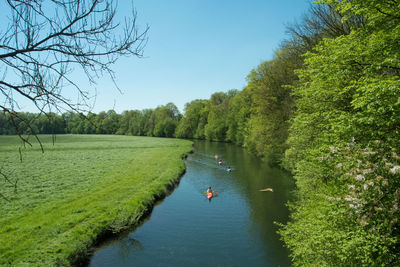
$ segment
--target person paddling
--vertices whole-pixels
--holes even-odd
[[[229,173],[230,171],[231,173],[232,169],[229,165],[228,168],[226,169]]]
[[[213,196],[213,191],[210,186],[207,190],[207,199],[210,200],[211,200],[211,199]]]
[[[222,160],[219,160],[218,163],[220,165],[222,165]]]

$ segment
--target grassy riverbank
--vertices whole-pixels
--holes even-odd
[[[64,266],[78,261],[88,250],[98,238],[110,231],[117,232],[136,223],[148,210],[157,198],[164,194],[167,186],[173,184],[185,168],[182,156],[191,150],[191,143],[187,141],[157,138],[118,136],[99,136],[59,135],[53,146],[51,136],[41,136],[45,151],[43,154],[38,144],[34,144],[33,148],[22,149],[23,160],[21,164],[19,151],[20,141],[16,136],[0,136],[0,167],[13,180],[18,179],[16,193],[3,178],[0,182],[0,192],[8,198],[10,203],[1,198],[0,223],[0,266]]]

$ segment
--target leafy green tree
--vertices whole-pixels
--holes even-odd
[[[228,114],[229,108],[229,100],[234,96],[230,96],[223,92],[218,92],[211,95],[210,101],[208,103],[208,107],[209,111],[208,114],[207,123],[204,128],[206,139],[210,140],[219,141],[226,141],[226,133],[228,129],[228,124],[226,118],[226,114]]]
[[[32,124],[36,125],[38,133],[43,134],[61,134],[65,133],[65,123],[61,116],[57,114],[53,113],[49,113],[45,114],[41,114],[36,118],[32,120]]]
[[[399,79],[400,69],[400,13],[399,4],[394,1],[341,1],[321,1],[338,7],[345,20],[362,16],[365,25],[353,30],[350,34],[324,40],[315,47],[315,51],[306,55],[305,60],[306,68],[300,71],[300,86],[295,88],[296,104],[297,109],[290,131],[288,142],[290,146],[286,153],[286,159],[294,170],[296,182],[299,190],[299,199],[293,206],[292,220],[281,231],[285,242],[291,249],[295,265],[344,266],[395,266],[400,265],[398,250],[400,246],[400,225],[398,221],[398,215],[400,165],[398,153],[400,147],[398,135],[400,128],[400,83]]]
[[[136,110],[131,110],[127,111],[124,111],[121,115],[119,126],[119,128],[117,132],[117,134],[130,135],[141,135],[142,128],[140,125],[142,115],[140,111]]]
[[[285,143],[288,135],[289,121],[293,112],[294,101],[291,93],[292,87],[297,81],[296,69],[300,68],[302,64],[297,55],[292,54],[285,46],[281,50],[277,51],[273,60],[263,62],[247,76],[248,84],[245,90],[248,91],[252,98],[251,113],[248,123],[248,134],[245,140],[245,146],[258,155],[272,162],[279,162],[287,148]]]
[[[62,115],[66,125],[66,132],[69,133],[75,134],[79,134],[84,132],[84,125],[83,118],[80,114],[73,112],[67,112]]]
[[[144,111],[135,110],[134,112],[133,110],[130,127],[130,131],[132,134],[133,135],[142,136],[146,133],[145,128],[146,120]]]
[[[100,126],[104,134],[115,134],[117,131],[119,127],[119,125],[120,115],[118,114],[113,110],[109,110],[106,114],[101,122]]]
[[[226,135],[226,141],[235,143],[243,146],[248,135],[248,121],[251,115],[251,111],[252,101],[250,91],[246,88],[241,91],[236,93],[230,100],[229,105],[229,111],[227,115],[228,129]]]
[[[198,134],[203,130],[199,129],[203,124],[204,126],[202,119],[202,112],[204,108],[205,108],[207,104],[207,100],[193,100],[185,105],[184,115],[177,126],[175,135],[179,138],[195,138],[200,139],[204,138],[204,134]]]
[[[8,121],[6,119],[5,113],[1,112],[0,115],[0,135],[3,135],[8,134],[8,127],[9,129]]]
[[[153,136],[154,122],[154,116],[152,115],[154,111],[155,110],[149,109],[145,109],[141,112],[143,112],[144,128],[144,135],[147,136]]]
[[[97,124],[96,126],[97,115],[94,113],[91,112],[87,114],[86,118],[83,122],[83,132],[81,133],[88,134],[95,134],[96,132]]]
[[[177,107],[173,103],[169,103],[164,106],[160,106],[155,109],[152,113],[149,119],[149,124],[154,126],[152,130],[151,136],[166,137],[173,137],[180,118],[181,116]]]

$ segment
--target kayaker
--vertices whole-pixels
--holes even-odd
[[[211,189],[211,185],[207,190],[207,194],[212,193],[213,193],[213,190]]]
[[[218,155],[216,154],[215,153],[214,157],[217,161],[218,158]]]
[[[222,160],[219,160],[218,163],[220,165],[222,165]]]
[[[230,171],[231,173],[232,169],[229,165],[228,168],[226,169],[229,173]]]

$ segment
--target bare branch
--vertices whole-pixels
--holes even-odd
[[[14,128],[22,141],[23,145],[33,146],[29,139],[32,135],[39,144],[43,153],[44,148],[34,128],[31,126],[32,122],[19,115],[18,110],[21,97],[29,101],[35,106],[39,113],[33,120],[43,114],[48,115],[53,109],[61,113],[62,110],[75,112],[85,118],[92,107],[89,102],[93,99],[88,88],[84,88],[74,78],[73,74],[78,71],[85,73],[90,85],[96,84],[96,80],[104,74],[109,76],[119,91],[112,66],[121,56],[129,56],[142,57],[143,49],[147,43],[148,25],[140,32],[137,26],[137,13],[133,8],[130,16],[121,21],[117,21],[116,9],[117,1],[110,0],[7,0],[9,24],[0,25],[0,93],[4,98],[0,104],[0,111],[8,115],[9,122]],[[69,96],[72,90],[78,96],[75,101],[67,97],[66,90]],[[0,174],[8,183],[12,182],[5,173],[0,170]],[[25,129],[19,129],[21,121]],[[19,149],[21,161],[23,155]],[[0,197],[6,198],[1,193]],[[16,180],[14,184],[16,190]]]
[[[76,0],[72,1],[48,1],[46,7],[43,1],[7,1],[13,18],[0,40],[0,59],[2,63],[0,67],[5,77],[0,84],[0,90],[10,98],[12,103],[14,99],[11,92],[15,92],[33,102],[38,107],[50,106],[58,110],[57,103],[61,103],[75,111],[84,112],[82,108],[87,107],[86,101],[89,97],[89,91],[81,89],[79,85],[73,81],[71,73],[78,67],[86,74],[90,83],[95,84],[97,79],[105,72],[115,82],[112,66],[121,56],[133,56],[141,57],[143,49],[147,42],[148,25],[142,32],[138,31],[136,24],[137,13],[133,10],[131,17],[125,19],[124,24],[116,23],[116,4],[112,0],[106,1],[92,0],[80,1]],[[74,103],[62,97],[63,89],[72,85],[84,103]],[[55,7],[54,13],[44,11]],[[15,79],[15,75],[8,74],[15,73],[20,79]],[[6,108],[13,110],[12,105]]]

